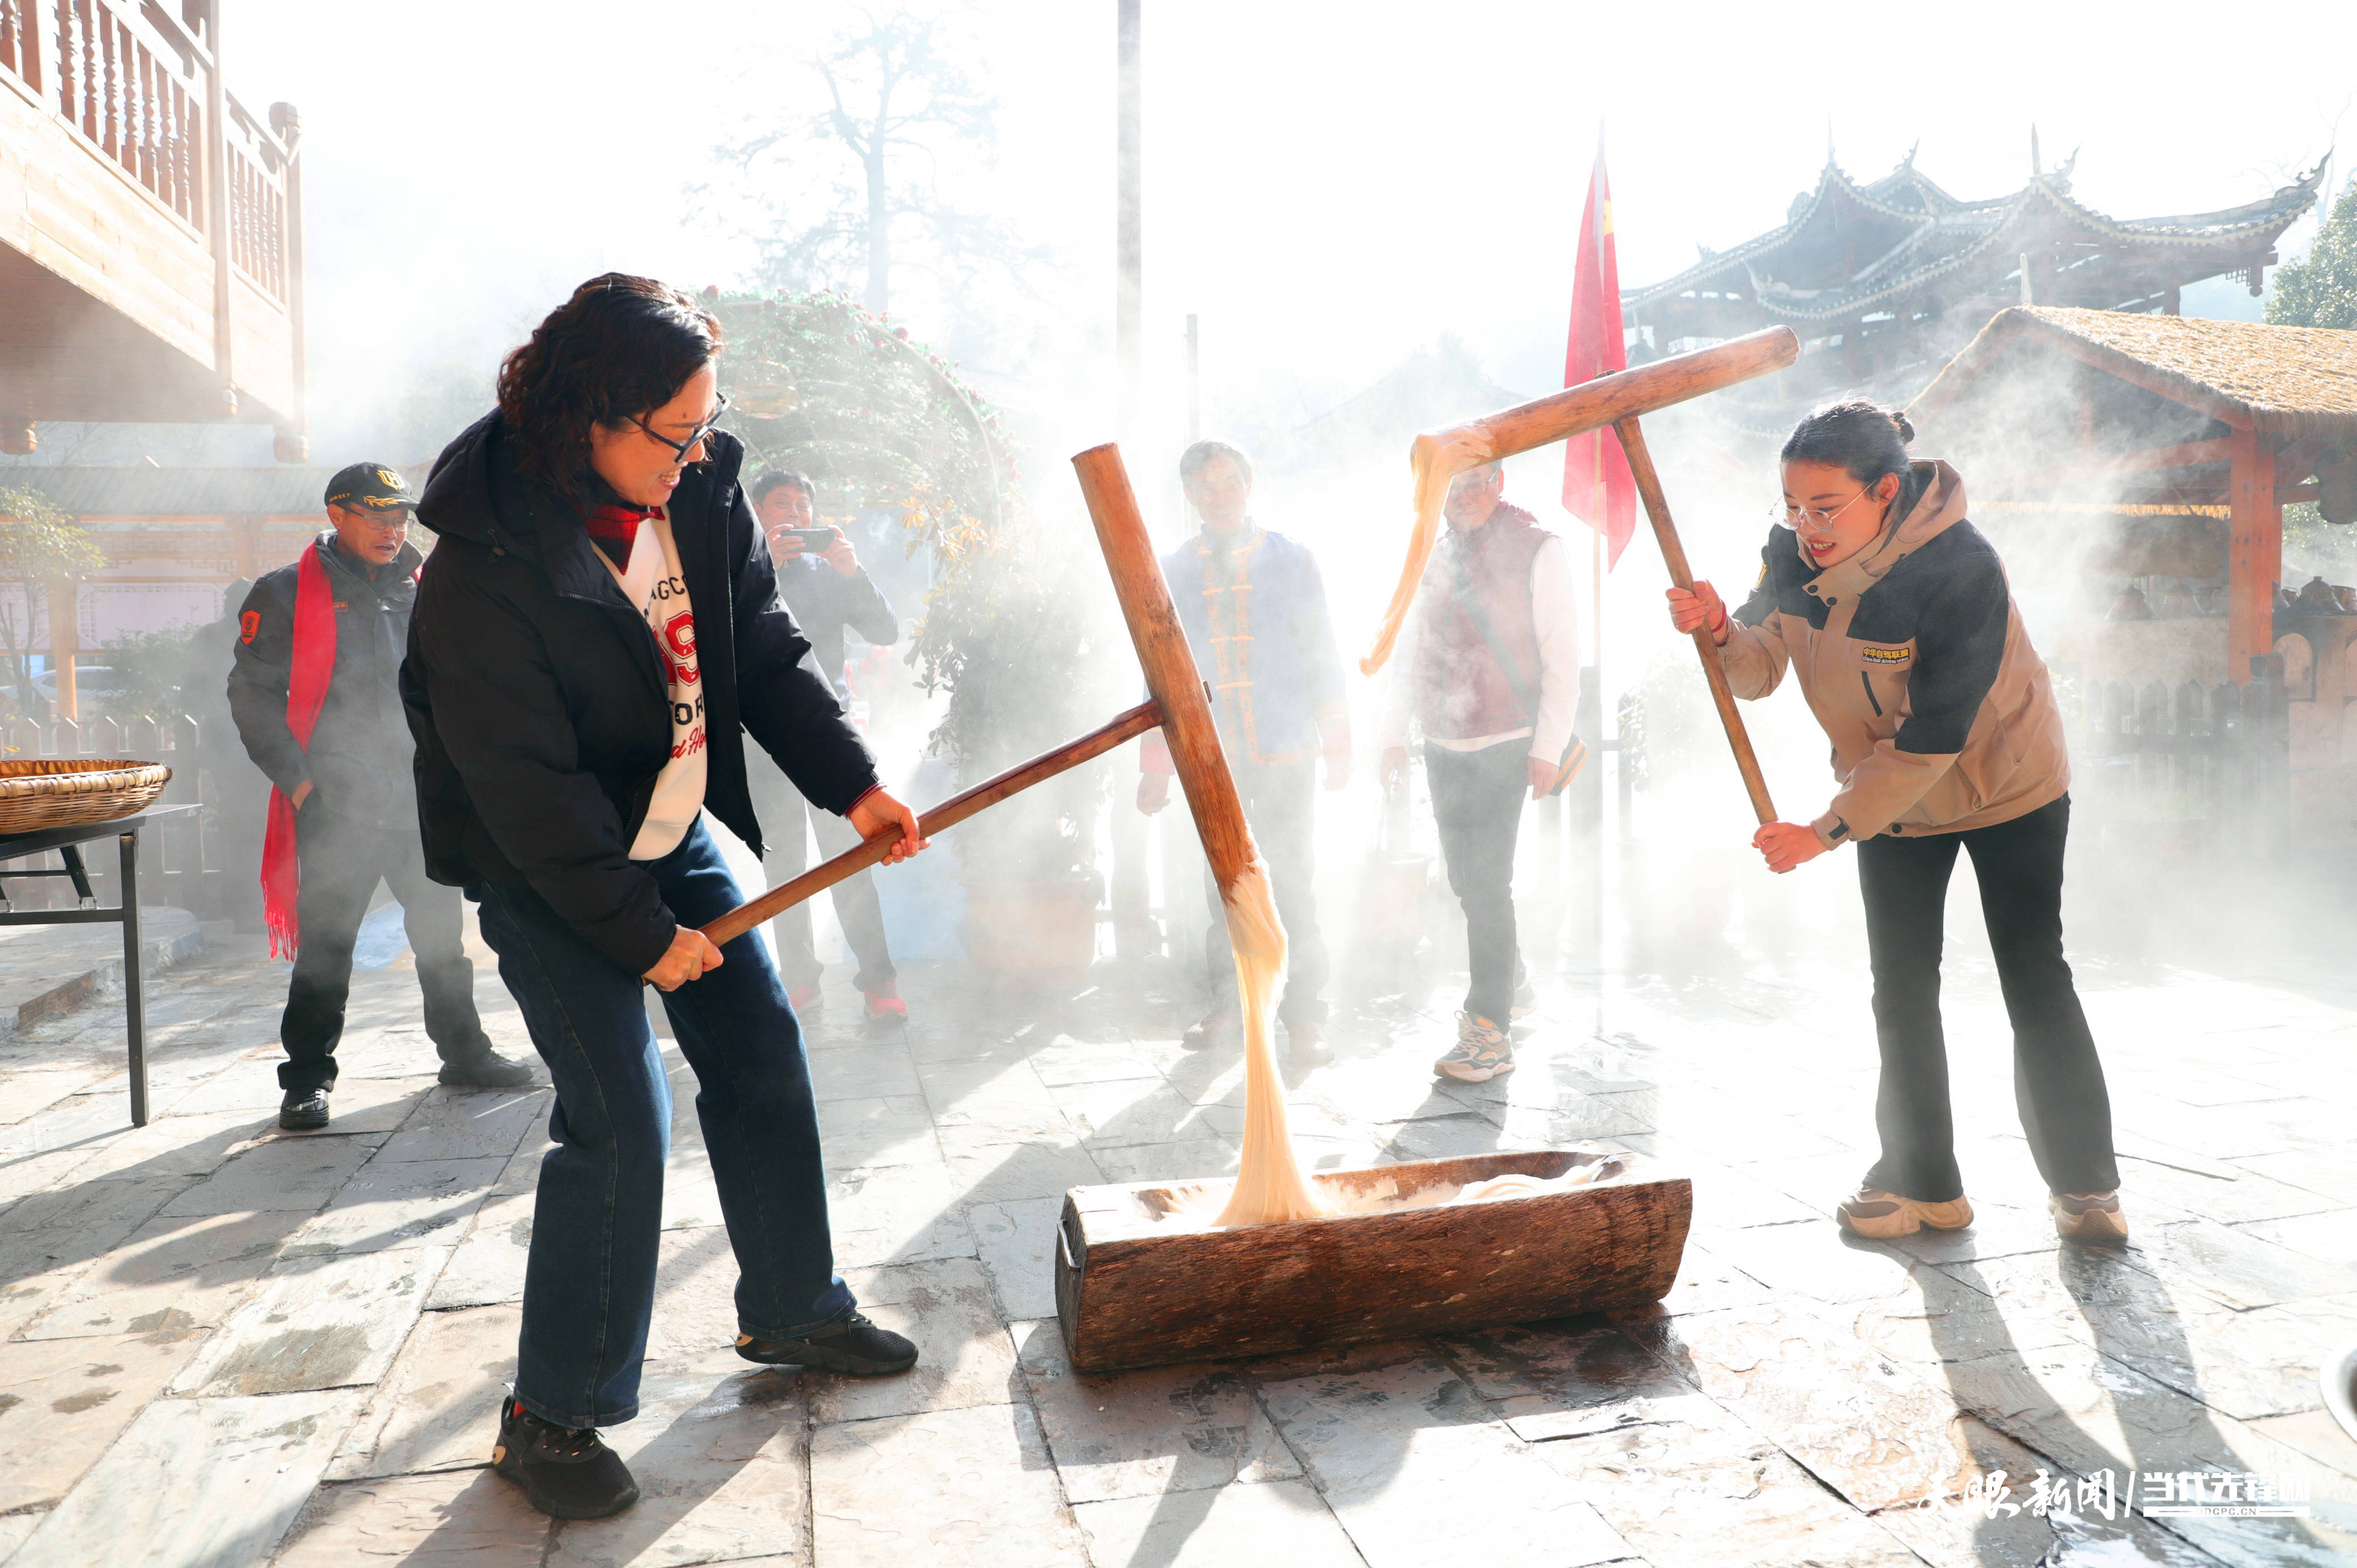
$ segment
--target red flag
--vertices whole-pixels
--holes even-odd
[[[1627,368],[1609,189],[1600,137],[1578,242],[1564,385],[1569,388]],[[1636,501],[1633,479],[1619,440],[1609,430],[1598,430],[1568,440],[1562,506],[1606,538],[1609,564],[1616,564],[1635,529]]]

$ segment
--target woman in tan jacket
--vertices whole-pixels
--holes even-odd
[[[1837,1216],[1854,1233],[1878,1238],[1968,1226],[1973,1218],[1955,1158],[1939,991],[1945,892],[1959,848],[1970,853],[2015,1039],[2016,1101],[2061,1235],[2079,1240],[2124,1240],[2105,1079],[2062,950],[2060,908],[2069,810],[2067,748],[2045,667],[2027,637],[1994,547],[1967,521],[1963,480],[1945,462],[1909,462],[1905,414],[1854,401],[1817,410],[1799,424],[1781,452],[1786,525],[1771,528],[1757,586],[1732,618],[1708,582],[1668,594],[1677,629],[1710,628],[1737,696],[1758,700],[1775,689],[1790,666],[1832,744],[1838,790],[1814,822],[1769,823],[1753,839],[1772,870],[1781,874],[1855,840],[1867,918],[1882,1071],[1876,1109],[1882,1154]]]

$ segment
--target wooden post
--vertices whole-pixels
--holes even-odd
[[[2237,684],[2249,684],[2251,660],[2273,654],[2275,596],[2281,575],[2281,507],[2276,497],[2275,452],[2271,442],[2251,428],[2232,429],[2227,439],[2230,452],[2229,669]]]
[[[1257,856],[1232,777],[1229,771],[1206,691],[1173,606],[1116,446],[1105,445],[1084,451],[1072,459],[1149,690],[1162,708],[1162,731],[1222,897]]]
[[[223,417],[234,416],[236,406],[233,357],[232,306],[234,284],[230,184],[230,149],[226,89],[222,68],[221,5],[208,5],[204,42],[208,52],[206,89],[206,120],[202,158],[207,237],[214,263],[213,314],[214,371],[224,406]]]
[[[1116,286],[1117,435],[1121,440],[1139,440],[1142,400],[1142,0],[1116,0]],[[1111,808],[1109,897],[1116,958],[1139,959],[1157,948],[1151,932],[1146,821],[1116,793]]]
[[[62,719],[79,721],[76,661],[79,647],[78,603],[75,585],[70,578],[52,579],[44,585],[48,650],[56,675],[55,715]]]
[[[1758,822],[1764,825],[1778,820],[1760,768],[1727,678],[1718,649],[1706,625],[1692,634],[1711,694]],[[1692,575],[1635,415],[1618,420],[1615,427],[1629,459],[1633,477],[1675,586],[1691,590]]]
[[[286,294],[292,362],[292,405],[274,435],[274,456],[284,464],[307,461],[307,351],[299,113],[291,103],[280,102],[271,105],[270,124],[289,153],[285,173]]]
[[[1118,428],[1124,439],[1135,438],[1140,392],[1142,338],[1142,138],[1141,0],[1116,0],[1117,89],[1116,338],[1119,382]]]

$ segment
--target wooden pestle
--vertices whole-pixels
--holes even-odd
[[[1439,500],[1455,474],[1482,462],[1494,461],[1735,385],[1791,365],[1799,356],[1799,340],[1788,328],[1777,327],[1592,381],[1448,429],[1420,434],[1411,446],[1411,464],[1418,477],[1418,527],[1372,651],[1360,661],[1362,672],[1372,677],[1385,662],[1438,536]]]
[[[1208,700],[1115,445],[1107,444],[1081,452],[1072,459],[1149,692],[1161,709],[1163,736],[1223,898],[1257,855]]]

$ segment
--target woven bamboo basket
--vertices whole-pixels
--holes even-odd
[[[131,760],[91,757],[67,757],[51,759],[0,761],[0,834],[12,834],[106,822],[135,814],[156,801],[171,778],[172,770],[164,765]]]

